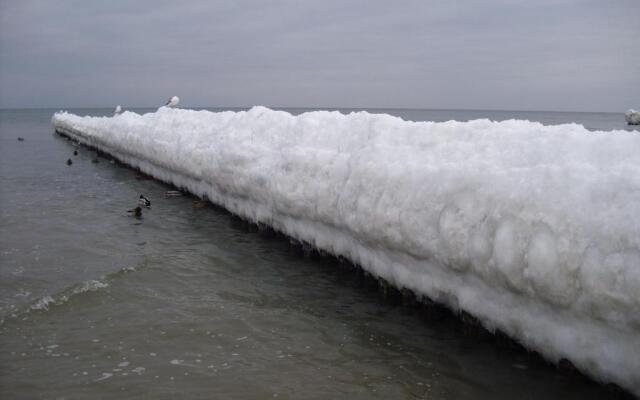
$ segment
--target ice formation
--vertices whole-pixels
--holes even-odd
[[[640,111],[636,111],[632,109],[629,109],[625,114],[625,118],[626,122],[630,125],[640,125]]]
[[[583,371],[603,381],[613,381],[640,395],[640,135],[632,131],[592,132],[577,124],[550,126],[528,121],[412,122],[382,114],[313,111],[297,116],[259,106],[245,112],[211,112],[164,108],[142,116],[128,111],[114,117],[82,117],[63,112],[53,115],[55,130],[108,153],[148,174],[205,197],[236,214],[266,224],[331,253],[347,257],[378,277],[476,316],[488,329],[500,329],[554,362],[566,357]]]

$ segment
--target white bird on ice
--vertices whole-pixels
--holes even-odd
[[[640,125],[640,111],[636,111],[632,109],[630,109],[625,113],[625,117],[626,121],[629,125]]]
[[[123,112],[123,111],[120,105],[117,105],[114,111],[114,116],[119,115]]]
[[[165,106],[170,107],[174,107],[178,104],[180,100],[178,96],[173,96],[165,105]]]

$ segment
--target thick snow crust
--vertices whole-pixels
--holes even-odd
[[[640,395],[640,135],[633,131],[591,132],[576,124],[546,126],[530,121],[410,122],[384,114],[324,112],[310,112],[298,116],[257,106],[246,112],[193,111],[161,107],[157,112],[141,115],[129,112],[112,117],[81,117],[63,112],[53,115],[55,129],[109,153],[151,175],[201,195],[239,215],[266,224],[327,251],[353,260],[376,276],[476,316],[488,329],[500,329],[554,362],[566,357],[584,372],[604,381],[612,381]]]

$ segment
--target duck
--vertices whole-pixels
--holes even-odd
[[[208,202],[204,200],[195,199],[197,200],[193,200],[192,204],[193,208],[204,208],[208,206]]]
[[[134,214],[135,217],[141,217],[142,215],[142,211],[141,207],[138,206],[133,209],[128,210],[127,212],[130,213]]]
[[[74,150],[73,155],[75,156],[79,155],[78,154],[77,150]]]
[[[72,165],[72,163],[73,163],[71,159],[68,159],[66,163],[68,166]]]
[[[18,137],[17,140],[20,141],[24,141],[25,139],[21,137]]]
[[[151,203],[150,200],[143,195],[141,194],[138,200],[138,204],[145,207],[149,208],[151,207]]]
[[[167,102],[165,105],[167,107],[173,107],[177,106],[180,100],[181,99],[177,96],[172,96]]]

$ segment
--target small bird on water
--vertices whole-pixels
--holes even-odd
[[[24,141],[24,138],[20,137],[18,137],[17,140],[20,141]]]
[[[202,200],[196,199],[198,200],[193,200],[192,204],[193,208],[204,208],[208,206],[208,202],[204,200]]]
[[[116,116],[122,114],[123,111],[121,106],[119,105],[117,105],[114,111],[114,114],[112,115]]]
[[[133,215],[136,217],[141,217],[142,215],[142,211],[141,207],[138,206],[133,209],[126,211],[129,213],[135,214]]]
[[[79,155],[78,154],[77,150],[74,150],[73,155],[75,156]]]
[[[165,106],[170,107],[174,107],[179,104],[180,99],[178,96],[174,96],[172,97],[171,97],[165,105]]]
[[[143,195],[141,194],[138,200],[138,204],[141,206],[143,206],[149,208],[151,207],[151,203],[150,200]]]
[[[70,159],[68,159],[66,163],[68,166],[72,165],[72,160]]]

